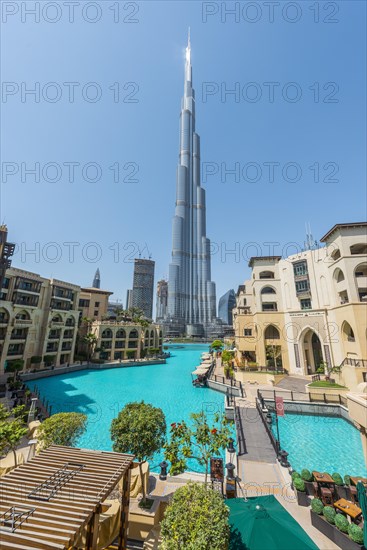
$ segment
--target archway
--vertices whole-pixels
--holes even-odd
[[[316,372],[324,360],[322,348],[322,344],[319,337],[316,332],[309,328],[305,332],[301,341],[301,347],[304,364],[304,374],[312,374]]]

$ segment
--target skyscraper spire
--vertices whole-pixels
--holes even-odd
[[[169,269],[168,304],[167,322],[168,326],[168,333],[185,333],[194,336],[204,336],[207,332],[207,328],[216,319],[216,308],[215,285],[211,280],[210,242],[206,235],[205,191],[201,186],[200,175],[200,139],[195,130],[195,92],[192,85],[191,48],[190,29],[188,35],[188,44],[186,48],[184,93],[181,104],[180,125],[179,161],[177,169],[176,203],[175,214],[173,221],[172,260]]]
[[[98,267],[97,270],[96,270],[92,285],[93,288],[100,288],[101,280],[100,275],[100,271]]]

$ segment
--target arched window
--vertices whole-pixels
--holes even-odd
[[[30,315],[28,311],[23,310],[18,313],[17,313],[15,318],[18,320],[30,320]],[[60,318],[61,320],[61,317]]]
[[[339,268],[336,268],[333,275],[336,282],[336,283],[340,283],[341,282],[345,279],[343,271]]]
[[[354,332],[350,324],[346,321],[345,320],[342,326],[342,333],[344,338],[350,342],[355,342],[355,337]]]
[[[273,325],[269,325],[266,329],[264,335],[264,339],[267,340],[271,340],[280,339],[280,334],[278,329]]]
[[[153,339],[154,337],[154,330],[151,330],[150,334],[150,338]]]
[[[261,289],[261,294],[276,294],[276,293],[275,289],[269,286],[266,286]]]
[[[73,327],[75,325],[75,321],[74,317],[68,317],[65,324],[69,327]]]
[[[1,308],[0,311],[0,323],[7,323],[9,319],[9,314],[7,310],[3,308]]]
[[[138,337],[138,333],[136,329],[135,329],[131,330],[131,331],[129,335],[129,339],[137,339]]]
[[[109,329],[105,329],[104,331],[103,329],[102,336],[101,334],[102,339],[112,338],[112,331]]]
[[[367,243],[355,243],[357,244],[353,244],[350,248],[350,251],[351,255],[363,254],[367,254]]]
[[[355,276],[356,278],[367,277],[367,263],[362,263],[364,264],[359,264],[355,269]]]
[[[331,258],[335,261],[341,257],[341,254],[339,249],[334,250],[331,254],[330,253]]]
[[[119,329],[118,331],[117,329],[116,335],[116,339],[125,339],[126,337],[126,333],[124,329]]]
[[[262,279],[274,279],[274,272],[272,271],[262,271],[261,273],[260,271],[259,278]]]

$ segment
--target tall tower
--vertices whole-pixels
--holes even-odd
[[[100,271],[98,267],[97,270],[96,270],[92,285],[92,288],[96,288],[100,289],[101,279],[100,275]]]
[[[177,169],[176,204],[173,222],[172,251],[172,261],[169,267],[167,334],[180,334],[185,333],[189,336],[203,336],[207,333],[209,325],[216,319],[216,297],[215,284],[211,280],[210,242],[206,235],[205,191],[200,184],[200,139],[195,130],[195,92],[192,85],[191,46],[189,32],[185,66],[184,92],[181,105],[180,122],[179,155],[179,161]]]
[[[152,319],[153,309],[153,296],[154,278],[155,262],[149,259],[139,259],[134,259],[134,265],[133,286],[131,298],[131,306],[142,310],[148,319]]]

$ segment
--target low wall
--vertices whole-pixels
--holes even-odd
[[[74,365],[62,367],[29,373],[21,374],[21,379],[25,382],[32,380],[81,371],[86,370],[102,370],[116,368],[141,367],[150,365],[165,364],[166,359],[156,359],[158,360],[134,361],[122,363],[112,363],[100,364],[88,363],[80,365]]]
[[[230,394],[237,397],[241,397],[241,392],[240,388],[220,383],[220,382],[215,381],[212,379],[208,379],[207,381],[207,385],[209,388],[220,392],[226,394],[228,390],[232,393]]]
[[[309,403],[301,401],[284,401],[284,408],[285,412],[300,414],[308,414],[324,416],[337,417],[341,417],[350,422],[353,423],[348,413],[348,410],[343,406],[339,404]],[[271,405],[273,408],[275,405],[274,400],[265,398],[264,400],[266,405]]]
[[[242,382],[242,384],[249,382],[258,382],[259,385],[274,385],[275,381],[275,376],[272,374],[259,372],[247,371],[240,370],[235,373],[236,379]]]
[[[331,388],[323,387],[315,387],[308,384],[304,387],[306,387],[306,392],[309,393],[320,395],[341,395],[345,396],[350,390],[347,388],[341,388],[329,387]]]

